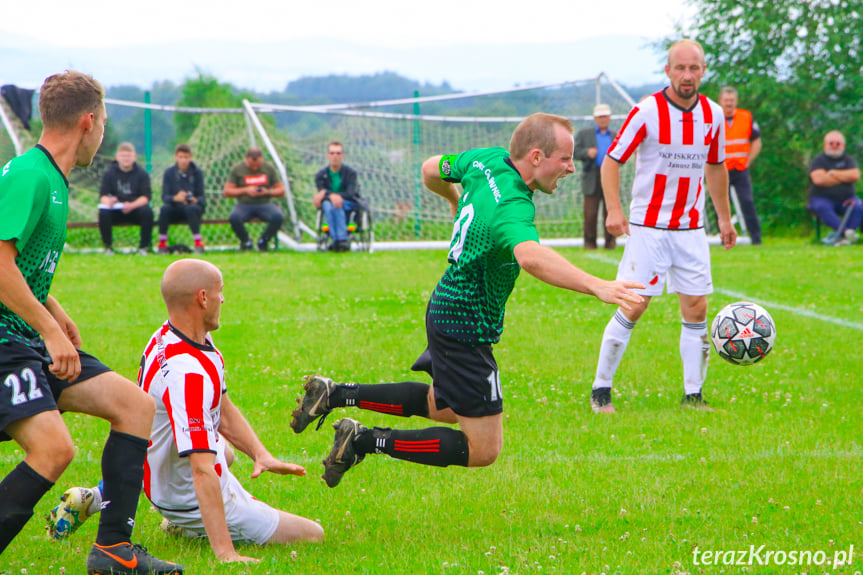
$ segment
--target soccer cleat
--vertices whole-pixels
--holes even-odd
[[[204,254],[205,252],[205,247],[202,245],[196,245],[194,248],[194,252],[197,254]]]
[[[333,447],[329,455],[322,462],[325,469],[322,477],[330,488],[337,486],[346,471],[363,460],[364,456],[357,454],[353,446],[354,439],[361,433],[368,430],[365,426],[350,418],[344,418],[332,425],[336,429]]]
[[[87,559],[87,575],[180,575],[184,573],[183,567],[177,564],[160,560],[150,555],[143,546],[129,543],[121,543],[109,546],[93,545]]]
[[[615,413],[615,409],[611,400],[611,388],[602,387],[591,390],[590,404],[594,413]]]
[[[258,251],[263,252],[269,251],[268,250],[268,244],[264,239],[260,239],[257,243],[257,247]]]
[[[304,385],[305,395],[297,400],[298,406],[292,413],[292,419],[290,426],[296,433],[300,433],[312,422],[317,418],[322,417],[317,425],[316,430],[320,429],[326,417],[331,411],[329,404],[329,398],[337,385],[330,379],[318,375],[307,376]]]
[[[698,393],[686,394],[682,397],[681,404],[681,408],[691,408],[703,411],[715,411],[703,397],[699,391]]]
[[[137,253],[141,256],[145,256],[149,255],[149,250],[146,248],[139,248]]]
[[[179,537],[191,539],[206,539],[207,535],[190,530],[174,523],[167,518],[163,518],[159,525],[159,529],[166,534],[173,537]]]
[[[250,239],[248,241],[240,243],[240,251],[248,251],[253,250],[253,245]]]
[[[92,489],[80,487],[71,487],[60,497],[61,503],[50,511],[46,518],[48,524],[47,529],[50,536],[55,539],[63,539],[74,533],[90,515],[88,509],[94,499],[94,493]]]

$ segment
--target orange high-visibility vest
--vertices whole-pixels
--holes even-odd
[[[747,168],[750,149],[750,141],[753,125],[752,116],[750,112],[737,108],[730,127],[726,121],[726,128],[725,165],[728,170],[736,170],[741,171]]]

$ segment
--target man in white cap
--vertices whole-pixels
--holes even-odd
[[[603,227],[605,234],[604,248],[613,250],[616,246],[615,236],[611,234],[605,226],[607,211],[604,201],[600,175],[600,168],[608,150],[616,134],[609,126],[611,118],[611,108],[606,104],[599,104],[594,107],[593,113],[595,125],[581,130],[577,134],[575,141],[574,158],[582,161],[582,184],[581,188],[584,198],[583,206],[584,216],[584,249],[597,249],[597,231],[599,207],[603,204]]]

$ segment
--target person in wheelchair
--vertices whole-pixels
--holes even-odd
[[[329,249],[338,252],[344,252],[349,251],[347,214],[351,211],[362,207],[357,184],[357,172],[352,168],[344,164],[344,147],[339,141],[331,141],[327,147],[328,165],[316,173],[315,180],[317,192],[312,199],[313,205],[318,209],[322,209],[325,220],[328,225],[331,243]]]

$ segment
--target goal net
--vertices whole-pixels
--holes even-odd
[[[200,118],[190,140],[196,164],[204,170],[207,207],[202,235],[208,248],[238,246],[227,220],[235,201],[223,198],[222,190],[233,165],[243,160],[247,148],[254,145],[263,148],[266,160],[276,165],[286,183],[287,196],[279,201],[285,215],[280,241],[295,249],[314,249],[316,212],[310,200],[315,192],[314,173],[326,164],[326,143],[337,140],[345,146],[345,163],[357,170],[360,192],[371,207],[377,249],[438,245],[451,237],[452,221],[447,203],[423,187],[420,172],[421,163],[430,156],[481,147],[507,146],[514,127],[526,116],[540,111],[569,117],[577,129],[593,126],[592,109],[598,101],[612,106],[612,127],[619,127],[634,101],[604,73],[595,78],[482,93],[454,94],[351,104],[294,106],[244,102],[242,109],[183,108],[107,99],[109,117],[129,108],[143,109],[165,122],[173,123],[173,113],[196,114]],[[101,177],[113,159],[115,150],[102,148],[89,168],[72,171],[68,243],[72,249],[91,250],[102,246],[95,225]],[[580,190],[581,162],[575,161],[576,173],[562,180],[553,195],[535,194],[539,237],[576,245],[583,234],[582,197]],[[151,204],[158,219],[163,172],[173,164],[173,149],[163,141],[147,159],[139,149],[139,163],[150,171],[153,191]],[[137,245],[137,228],[114,228],[114,247],[131,249]],[[191,243],[191,235],[186,225],[176,224],[170,227],[169,243]],[[622,171],[621,200],[628,207],[633,168],[630,161]]]

